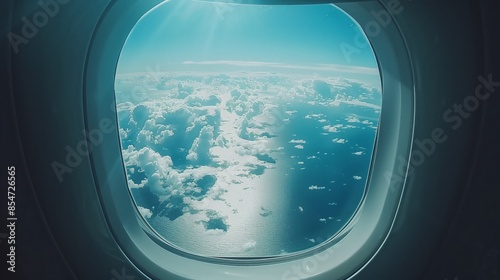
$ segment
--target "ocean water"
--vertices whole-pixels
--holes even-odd
[[[279,163],[276,169],[267,171],[267,175],[253,182],[255,189],[250,191],[259,192],[259,201],[255,201],[254,215],[249,218],[242,218],[226,232],[214,237],[206,235],[204,228],[198,226],[198,230],[186,229],[191,226],[193,221],[175,223],[163,218],[155,218],[149,221],[157,230],[159,234],[180,247],[192,251],[209,255],[226,256],[233,254],[240,256],[265,256],[276,255],[288,252],[295,252],[309,248],[333,236],[349,221],[361,200],[365,189],[366,177],[370,163],[375,129],[360,129],[343,133],[342,137],[349,140],[348,144],[333,144],[326,135],[322,135],[319,127],[311,125],[309,121],[300,121],[287,132],[308,141],[309,145],[300,150],[288,145],[276,159]],[[254,240],[257,245],[247,252],[238,250]],[[259,205],[272,213],[265,217]],[[365,151],[363,155],[359,156],[351,154],[360,151]],[[362,180],[355,180],[352,176],[361,176]],[[309,189],[312,185],[319,188]]]
[[[173,86],[163,85],[161,90],[151,90],[147,100],[136,102],[125,95],[127,86],[117,83],[117,95],[124,159],[132,195],[146,222],[167,242],[185,251],[204,256],[233,257],[264,257],[296,252],[313,247],[335,235],[352,217],[364,194],[380,111],[381,97],[376,89],[358,82],[342,79],[322,79],[320,84],[317,78],[240,74],[223,76],[199,75],[169,77]],[[143,80],[139,77],[135,77],[135,82]]]

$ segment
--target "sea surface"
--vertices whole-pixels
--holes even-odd
[[[338,233],[353,216],[363,197],[375,139],[380,111],[380,107],[360,105],[354,102],[331,102],[340,100],[334,96],[329,100],[316,96],[309,98],[269,98],[266,103],[273,102],[280,110],[268,110],[264,100],[256,94],[249,94],[245,101],[247,111],[255,111],[250,117],[245,110],[236,114],[234,99],[234,91],[232,95],[215,94],[220,101],[196,104],[197,108],[218,106],[218,119],[200,124],[195,140],[189,140],[180,156],[166,148],[160,158],[174,158],[168,168],[175,171],[181,183],[194,185],[196,192],[165,187],[165,195],[152,191],[146,170],[147,163],[137,162],[128,166],[128,178],[137,184],[144,183],[142,187],[131,187],[132,194],[138,206],[143,207],[143,217],[159,235],[169,243],[185,251],[204,256],[233,257],[266,257],[296,252],[316,246]],[[167,138],[165,144],[153,145],[142,144],[134,146],[136,140],[129,135],[122,138],[124,150],[132,145],[136,153],[142,146],[159,152],[161,146],[170,147]],[[186,159],[194,150],[198,160],[204,155],[208,156],[206,162],[192,162]],[[149,100],[149,119],[154,115],[153,105],[164,101],[160,98],[155,101]],[[211,147],[202,155],[201,145],[208,136]],[[121,128],[130,132],[128,120],[122,116]],[[195,117],[200,118],[206,110],[198,110]],[[186,176],[198,176],[196,180],[187,181]],[[205,126],[214,126],[213,132],[204,130]],[[265,122],[266,118],[274,119],[270,124]],[[267,92],[272,96],[280,95]]]

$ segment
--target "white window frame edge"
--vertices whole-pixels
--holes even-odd
[[[268,259],[257,261],[215,259],[210,261],[165,249],[146,228],[144,221],[138,212],[129,193],[121,151],[119,134],[104,134],[102,143],[93,147],[91,155],[95,180],[103,209],[114,237],[126,255],[138,270],[152,278],[175,279],[343,279],[352,276],[372,259],[385,241],[392,227],[403,192],[404,181],[388,180],[387,174],[399,174],[401,169],[407,170],[408,166],[398,166],[398,155],[408,159],[411,150],[414,122],[414,94],[412,69],[406,46],[396,24],[392,21],[379,35],[368,37],[379,61],[383,88],[383,105],[375,148],[373,154],[364,201],[340,238],[335,239],[296,257]],[[86,126],[88,130],[98,129],[102,120],[109,120],[118,128],[116,112],[114,106],[114,83],[117,61],[126,38],[139,19],[163,0],[121,0],[112,2],[96,28],[89,50],[86,66],[84,99],[87,112]],[[357,3],[346,3],[336,4],[363,26],[374,19],[370,12],[386,9],[377,1],[366,1]]]

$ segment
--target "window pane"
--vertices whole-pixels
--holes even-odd
[[[124,163],[127,173],[129,189],[139,211],[150,226],[167,242],[188,252],[205,256],[232,257],[264,257],[297,252],[313,247],[332,237],[347,224],[355,212],[363,196],[381,109],[380,75],[374,55],[361,29],[351,18],[332,5],[284,6],[234,5],[192,1],[172,1],[161,5],[143,17],[130,34],[121,55],[116,76],[116,98]]]

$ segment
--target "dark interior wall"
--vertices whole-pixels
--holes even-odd
[[[14,53],[9,35],[12,31],[12,26],[20,20],[14,18],[14,9],[16,1],[7,0],[2,2],[2,7],[0,11],[0,32],[1,36],[0,53],[0,91],[1,95],[0,124],[0,154],[2,186],[0,190],[1,206],[0,248],[2,262],[0,266],[2,279],[74,279],[75,277],[71,270],[67,265],[47,225],[34,191],[30,175],[28,171],[20,138],[19,128],[14,103],[16,93],[12,83],[13,78],[11,66]],[[8,177],[14,177],[15,189],[7,189]],[[14,208],[8,209],[7,204],[14,201]],[[14,176],[8,176],[8,169],[15,172]],[[5,222],[8,216],[18,220]],[[13,197],[12,201],[7,197]],[[12,262],[7,263],[5,259]]]
[[[500,8],[500,2],[493,0],[478,1],[478,9],[481,27],[480,35],[483,42],[483,56],[484,77],[491,75],[491,79],[496,85],[489,99],[484,103],[478,133],[474,136],[478,138],[476,147],[470,152],[474,154],[466,187],[458,200],[456,210],[453,214],[453,219],[434,255],[429,260],[429,264],[425,274],[425,279],[500,279],[500,174],[497,170],[500,166],[500,150],[498,144],[500,140],[500,127],[498,123],[500,116],[500,22],[498,15]]]
[[[84,66],[80,61],[68,69],[66,62],[77,56],[85,54],[96,20],[87,20],[98,17],[106,10],[103,1],[79,4],[74,1],[61,8],[61,14],[53,19],[25,44],[20,44],[18,54],[7,36],[11,31],[21,35],[25,17],[31,19],[40,8],[35,1],[23,1],[5,0],[0,11],[1,43],[0,47],[1,139],[1,162],[0,181],[7,177],[7,167],[16,166],[16,275],[3,278],[5,263],[1,263],[2,279],[72,279],[77,275],[82,279],[110,279],[121,273],[125,260],[121,257],[119,248],[95,248],[95,240],[106,240],[106,247],[112,239],[105,233],[86,232],[88,225],[75,224],[75,220],[86,215],[96,217],[96,225],[102,223],[97,202],[81,200],[81,205],[72,205],[65,201],[66,197],[85,196],[90,190],[71,191],[63,185],[84,184],[75,178],[92,177],[82,168],[77,170],[61,185],[54,176],[51,163],[66,156],[64,145],[75,146],[81,138],[66,138],[65,129],[75,121],[83,126],[82,99],[73,97],[81,93]],[[449,209],[440,212],[439,216],[423,216],[412,221],[412,215],[404,217],[420,235],[434,230],[439,232],[433,243],[425,246],[402,234],[393,240],[409,244],[396,254],[375,262],[372,269],[379,269],[380,279],[437,279],[499,279],[500,255],[500,211],[498,205],[500,185],[500,148],[500,128],[497,123],[500,118],[500,87],[482,108],[466,125],[473,134],[462,132],[469,141],[464,153],[467,162],[451,181],[457,182],[458,191],[453,191],[453,196],[446,198]],[[429,16],[424,4],[435,10],[433,15],[453,14],[453,5],[469,5],[475,22],[468,25],[476,35],[470,37],[484,41],[464,60],[480,62],[472,70],[477,76],[466,76],[472,85],[467,92],[472,92],[478,75],[492,75],[494,81],[500,81],[500,42],[499,1],[491,0],[474,1],[470,0],[452,4],[417,1],[410,6]],[[7,252],[9,231],[3,222],[7,216],[7,188],[0,188],[1,202],[0,253]],[[431,51],[436,51],[435,60],[444,59],[438,53],[457,52],[461,50],[447,50],[450,41],[462,42],[460,38],[442,34],[435,46],[426,47]],[[435,198],[423,198],[408,206],[424,209],[430,201],[447,195],[446,188],[437,189]],[[450,89],[441,84],[444,78],[450,84],[463,77],[452,77],[443,71],[442,77],[437,76],[428,87],[437,86]],[[430,30],[434,27],[415,12],[412,19],[414,26],[408,25],[408,31],[423,24]],[[448,167],[450,162],[445,163],[434,160],[427,164],[438,172]],[[69,50],[64,46],[70,40],[79,40],[80,47]],[[414,250],[430,251],[421,260],[414,260]],[[444,100],[443,107],[464,100],[460,94],[457,98]],[[423,59],[421,71],[432,69],[435,65]],[[58,79],[72,80],[67,89],[58,85]],[[33,119],[50,119],[50,125],[35,123]],[[61,142],[55,146],[48,142],[55,134]],[[429,127],[419,126],[420,135],[428,135]],[[367,270],[362,279],[374,279],[375,274]],[[455,61],[441,61],[442,65],[461,66]],[[75,250],[84,257],[66,257]],[[60,73],[63,66],[65,76],[55,77],[53,73]],[[60,240],[73,245],[57,246]],[[432,111],[425,103],[420,109]],[[429,175],[427,188],[433,187]],[[454,152],[462,153],[458,144]],[[47,35],[51,29],[55,35]],[[459,31],[452,36],[461,36]],[[411,17],[408,13],[400,17]],[[457,48],[468,48],[458,44]],[[82,264],[81,259],[90,260]],[[408,38],[417,41],[422,39]]]

